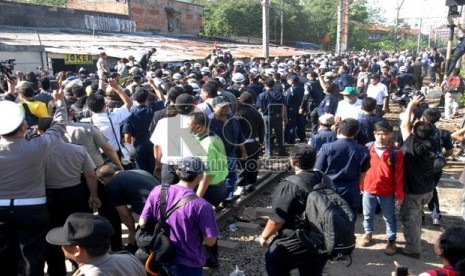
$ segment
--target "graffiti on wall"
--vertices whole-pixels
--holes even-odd
[[[101,16],[85,15],[85,25],[86,29],[93,30],[104,31],[119,32],[132,33],[136,32],[136,26],[135,21],[126,19],[107,17]]]
[[[181,12],[177,11],[175,8],[171,7],[165,7],[165,10],[167,18],[168,27],[168,31],[171,32],[175,31],[177,28],[181,26]]]

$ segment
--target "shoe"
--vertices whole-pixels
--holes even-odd
[[[233,195],[236,196],[241,196],[245,189],[245,187],[243,186],[238,186],[234,192]]]
[[[360,242],[360,246],[362,247],[366,247],[371,245],[372,243],[372,234],[366,233],[362,238]]]
[[[387,255],[394,255],[396,252],[396,241],[394,240],[392,241],[387,241],[387,242],[384,252]]]
[[[436,226],[440,226],[440,220],[438,219],[433,219],[433,220],[432,224]]]
[[[404,249],[403,248],[400,252],[402,255],[416,259],[419,259],[420,257],[420,253],[415,253],[407,251]]]
[[[254,190],[255,192],[255,188],[254,184],[250,184],[245,186],[243,192],[242,190],[242,195],[247,195],[253,192]]]

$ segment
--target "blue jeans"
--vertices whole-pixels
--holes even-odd
[[[169,275],[179,276],[183,276],[187,275],[192,276],[202,276],[203,274],[203,269],[202,267],[196,268],[198,267],[189,267],[184,265],[178,264],[170,264],[163,267],[171,274]]]
[[[385,222],[386,226],[386,235],[388,241],[395,241],[396,239],[397,226],[395,208],[395,199],[394,195],[388,196],[378,196],[371,194],[367,192],[364,192],[362,201],[364,218],[363,225],[366,233],[370,234],[374,232],[374,227],[373,225],[376,208],[378,203],[380,204],[382,211],[383,218]]]

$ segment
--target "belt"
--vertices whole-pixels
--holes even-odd
[[[255,138],[250,138],[245,140],[244,143],[245,144],[249,143],[258,142],[259,140],[259,138],[257,137]]]
[[[36,205],[45,204],[46,202],[46,197],[39,197],[41,198],[37,198],[17,199],[0,199],[0,206],[21,206]]]

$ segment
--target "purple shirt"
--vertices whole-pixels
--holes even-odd
[[[167,223],[170,227],[170,239],[172,243],[176,248],[176,255],[174,263],[192,267],[203,267],[206,261],[202,247],[203,242],[202,237],[206,237],[210,238],[219,236],[219,232],[215,217],[215,213],[212,205],[202,198],[190,201],[179,208],[167,219]],[[149,196],[142,212],[141,217],[145,220],[151,218],[160,219],[159,203],[161,184],[152,190]],[[171,185],[167,193],[167,211],[180,200],[194,193],[191,189],[177,185]]]

